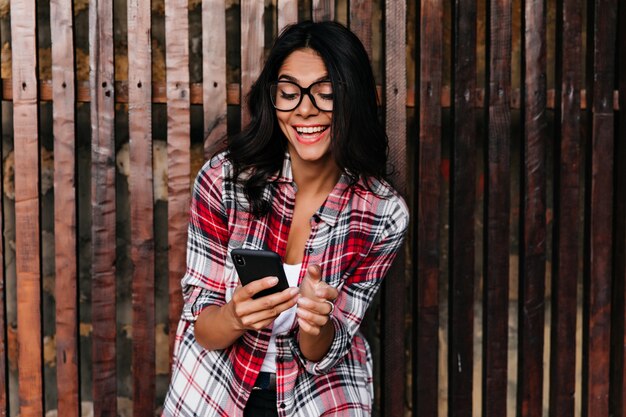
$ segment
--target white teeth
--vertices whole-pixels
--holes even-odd
[[[317,126],[315,127],[298,127],[297,126],[296,131],[301,134],[309,134],[318,133],[323,131],[327,128],[324,126]]]

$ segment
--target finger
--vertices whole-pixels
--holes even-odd
[[[241,321],[245,328],[258,330],[265,327],[275,320],[281,313],[296,305],[297,298],[297,294],[287,301],[273,307],[255,312],[242,317]]]
[[[266,289],[274,287],[278,282],[278,278],[271,276],[269,277],[265,277],[261,279],[256,280],[242,287],[242,290],[238,292],[239,296],[238,300],[249,299],[257,293]]]
[[[321,313],[312,311],[307,309],[299,308],[296,312],[298,317],[305,320],[312,325],[320,327],[324,326],[328,321],[330,317],[326,314]]]
[[[321,269],[319,265],[310,265],[307,269],[307,274],[310,279],[314,282],[318,282],[321,281],[322,276],[321,271]]]
[[[306,333],[311,335],[316,336],[320,334],[320,328],[312,325],[305,320],[301,318],[298,318],[298,322],[300,329]]]
[[[315,295],[321,299],[327,300],[332,302],[338,298],[339,293],[337,289],[325,283],[320,283],[322,284],[318,285],[315,291]]]
[[[300,289],[296,287],[291,287],[278,293],[272,294],[256,299],[252,299],[248,302],[240,305],[238,312],[241,316],[248,315],[259,312],[271,310],[275,311],[269,314],[276,316],[286,309],[280,308],[279,307],[294,300],[292,307],[294,304]]]

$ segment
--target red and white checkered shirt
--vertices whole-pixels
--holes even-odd
[[[311,233],[306,243],[300,281],[309,264],[321,265],[323,280],[340,290],[332,320],[335,330],[335,337],[326,356],[316,363],[305,359],[298,346],[298,323],[294,322],[289,332],[276,337],[277,356],[276,360],[277,406],[279,416],[369,416],[372,410],[373,392],[372,358],[368,344],[359,332],[359,327],[366,311],[401,245],[408,223],[408,210],[402,198],[386,183],[376,181],[371,184],[372,192],[362,183],[350,185],[347,176],[343,175],[325,202],[311,219]],[[211,416],[232,417],[241,416],[264,359],[271,335],[271,327],[258,332],[248,331],[227,349],[209,351],[201,347],[194,338],[194,323],[201,310],[211,305],[221,306],[229,301],[239,281],[229,254],[233,248],[271,249],[284,258],[295,201],[296,187],[292,177],[290,158],[286,156],[280,175],[276,175],[265,189],[264,196],[272,205],[268,215],[255,219],[249,212],[242,188],[232,182],[233,166],[222,154],[205,164],[195,181],[190,214],[186,273],[182,280],[184,307],[177,331],[171,382],[164,405],[163,416]]]

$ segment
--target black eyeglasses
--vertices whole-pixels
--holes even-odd
[[[294,82],[285,80],[281,80],[270,85],[270,97],[273,105],[279,111],[291,111],[297,108],[302,101],[304,94],[308,96],[315,107],[321,111],[330,112],[333,110],[333,87],[331,82],[327,80],[318,81],[304,88]]]

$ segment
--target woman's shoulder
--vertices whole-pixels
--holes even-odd
[[[393,207],[397,210],[404,212],[408,215],[408,208],[404,199],[398,191],[386,180],[372,177],[365,179],[361,178],[356,185],[355,189],[356,193],[377,206],[386,206],[388,211],[389,207]]]

